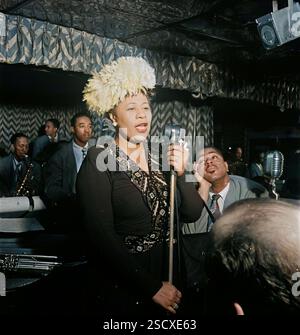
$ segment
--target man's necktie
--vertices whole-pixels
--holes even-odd
[[[220,209],[218,204],[218,200],[221,196],[218,194],[213,194],[212,196],[212,200],[210,209],[216,221],[220,216],[221,214]]]
[[[82,163],[85,158],[87,154],[87,150],[86,149],[82,149]]]

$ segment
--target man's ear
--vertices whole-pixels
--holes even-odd
[[[226,171],[229,172],[228,164],[225,160],[225,163]]]
[[[234,308],[236,312],[236,315],[245,315],[243,310],[240,304],[235,302],[234,304]]]
[[[75,132],[74,127],[72,125],[70,129],[72,134],[76,133]]]

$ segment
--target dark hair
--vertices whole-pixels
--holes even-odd
[[[71,119],[71,126],[74,127],[75,127],[76,122],[78,118],[82,117],[86,117],[90,119],[91,121],[91,117],[89,113],[85,112],[78,112],[80,113],[76,113]]]
[[[18,138],[24,137],[25,138],[29,139],[28,136],[23,133],[19,132],[14,134],[13,134],[10,139],[11,144],[15,144]]]
[[[261,154],[265,153],[264,152],[260,150],[257,150],[253,151],[250,155],[250,161],[256,163],[260,163],[261,161]]]
[[[55,128],[59,129],[60,125],[60,124],[59,120],[54,118],[50,118],[49,120],[48,118],[46,122],[51,122]]]
[[[205,149],[204,150],[208,149],[212,149],[218,154],[225,160],[225,157],[222,151],[219,149],[213,146],[207,146],[203,148]]]
[[[218,306],[217,313],[226,314],[234,302],[239,302],[247,315],[282,314],[292,315],[300,312],[300,298],[293,295],[292,290],[293,285],[292,274],[298,271],[300,254],[298,243],[295,239],[295,233],[300,227],[298,217],[300,212],[298,207],[284,202],[267,199],[247,199],[238,202],[227,208],[223,216],[217,221],[212,230],[212,245],[211,251],[206,261],[206,268],[209,279],[209,293],[211,300],[211,307]]]

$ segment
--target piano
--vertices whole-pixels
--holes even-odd
[[[85,243],[80,234],[65,234],[45,229],[41,222],[41,212],[46,208],[38,196],[30,201],[24,197],[15,197],[13,198],[0,198],[0,315],[14,315],[18,314],[41,315],[70,315],[77,314],[83,308],[87,263],[85,248]],[[32,200],[35,204],[35,210],[32,210]]]

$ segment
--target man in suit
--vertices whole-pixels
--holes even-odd
[[[54,213],[53,217],[58,230],[70,231],[79,227],[75,227],[78,222],[75,184],[77,175],[83,160],[87,154],[88,144],[92,134],[92,123],[88,114],[84,113],[78,113],[71,118],[71,130],[73,134],[73,139],[69,142],[62,144],[58,151],[50,158],[46,167],[45,188],[45,194],[47,203]]]
[[[15,196],[22,183],[26,175],[27,183],[23,186],[28,187],[27,191],[29,192],[28,195],[36,195],[40,193],[40,179],[41,175],[39,165],[31,162],[27,155],[29,148],[29,142],[28,138],[25,134],[21,133],[15,133],[11,138],[12,152],[7,156],[0,158],[0,179],[1,191],[0,189],[1,196]],[[25,190],[23,187],[23,191],[18,195],[22,196]]]
[[[57,146],[57,144],[59,140],[58,131],[60,124],[58,120],[54,118],[51,118],[46,121],[44,129],[45,130],[45,134],[38,137],[37,137],[33,143],[32,154],[32,158],[42,164],[43,162],[47,161],[54,152]]]
[[[212,147],[206,147],[201,153],[198,161],[195,166],[194,172],[199,185],[198,191],[200,195],[214,214],[215,219],[222,214],[224,209],[233,203],[240,200],[248,198],[264,197],[268,197],[268,192],[263,186],[253,181],[243,177],[228,174],[228,165],[223,156],[222,152],[216,148]],[[210,230],[213,222],[209,216],[207,209],[203,208],[201,216],[198,221],[182,225],[184,234],[202,233]]]
[[[242,155],[243,155],[243,151],[241,147],[236,147],[234,151],[233,157],[230,158],[228,163],[229,165],[229,173],[235,175],[239,175],[245,177],[246,175],[247,169],[247,165],[244,161]]]

